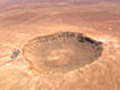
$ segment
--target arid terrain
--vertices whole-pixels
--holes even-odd
[[[39,2],[28,3],[14,4],[2,6],[4,2],[0,3],[1,4],[0,11],[0,90],[120,90],[120,33],[120,3],[107,1],[103,2],[87,3],[78,3],[56,2],[47,2],[37,3]],[[72,32],[81,33],[86,36],[97,41],[102,42],[103,48],[102,55],[95,61],[84,66],[71,71],[64,74],[56,75],[47,75],[39,71],[41,68],[34,68],[34,65],[28,60],[24,56],[24,45],[34,38],[37,37],[44,36],[50,34],[56,33],[58,32]],[[29,52],[31,56],[32,52],[33,51]],[[33,64],[41,63],[37,62]]]

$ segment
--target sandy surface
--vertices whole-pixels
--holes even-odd
[[[39,3],[35,4],[15,5],[8,7],[4,8],[0,8],[0,90],[74,90],[120,90],[120,69],[119,71],[120,63],[120,8],[120,4],[114,3],[107,3],[101,2],[103,3],[99,3],[90,5],[73,5],[65,3],[52,3],[54,4],[47,3],[41,4]],[[31,64],[27,61],[25,59],[22,54],[22,50],[23,45],[33,38],[39,36],[57,32],[61,32],[62,31],[66,31],[79,32],[96,40],[103,42],[103,50],[102,55],[99,59],[94,62],[83,67],[63,75],[57,76],[51,76],[47,75],[47,76],[42,73],[38,72],[38,70],[31,68]],[[15,59],[10,58],[15,48],[18,48],[21,52]]]

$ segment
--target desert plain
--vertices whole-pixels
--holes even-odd
[[[8,5],[0,8],[0,90],[120,90],[120,33],[120,3],[114,2],[108,2],[110,1],[105,2],[87,3],[79,3],[57,2],[41,2],[43,3],[38,2],[17,4]],[[81,33],[97,41],[102,42],[103,48],[102,55],[98,59],[93,62],[82,67],[62,75],[55,76],[50,75],[46,75],[43,73],[39,72],[39,70],[34,68],[30,62],[26,60],[23,54],[23,48],[25,44],[35,37],[42,36],[50,34],[56,33],[59,32],[76,32]],[[17,49],[19,53],[13,59],[12,56]]]

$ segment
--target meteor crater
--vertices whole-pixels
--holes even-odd
[[[31,62],[34,68],[36,68],[46,74],[52,75],[57,74],[64,74],[77,69],[80,68],[85,67],[83,66],[88,65],[90,64],[96,60],[101,56],[103,49],[102,43],[98,41],[96,41],[88,37],[83,35],[82,33],[70,32],[57,32],[59,33],[49,34],[45,36],[42,36],[36,37],[32,39],[25,44],[23,48],[23,55],[25,58],[27,60]]]

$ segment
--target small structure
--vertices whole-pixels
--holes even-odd
[[[13,59],[15,59],[20,53],[21,52],[20,49],[16,48],[14,49],[13,49],[12,53],[13,51],[13,53],[10,58]]]

